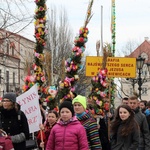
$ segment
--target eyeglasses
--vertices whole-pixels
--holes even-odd
[[[0,102],[12,102],[9,100],[3,100]]]

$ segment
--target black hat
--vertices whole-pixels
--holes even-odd
[[[68,108],[71,112],[73,117],[74,115],[74,111],[72,103],[69,101],[65,101],[62,103],[61,104],[59,108],[59,112],[60,112],[62,108]]]
[[[5,98],[10,100],[11,101],[15,103],[16,101],[16,94],[12,92],[7,92],[9,93],[4,94],[3,99]]]

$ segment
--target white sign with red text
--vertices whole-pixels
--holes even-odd
[[[35,83],[35,85],[31,87],[28,91],[17,97],[17,102],[21,107],[21,109],[25,114],[27,118],[29,126],[30,133],[32,133],[40,130],[39,128],[39,124],[43,123],[42,122],[41,111],[40,112],[39,102],[39,98],[37,85]]]

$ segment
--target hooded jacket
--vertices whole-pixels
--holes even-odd
[[[67,123],[68,124],[64,124],[59,120],[57,124],[52,128],[51,133],[48,140],[46,150],[71,150],[69,149],[76,150],[88,150],[88,144],[85,130],[84,128],[76,118],[74,116],[72,121]]]

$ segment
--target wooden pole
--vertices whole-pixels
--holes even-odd
[[[41,137],[41,141],[43,144],[43,135],[42,130],[40,130]],[[44,150],[44,148],[41,149]]]
[[[100,56],[100,51],[99,53],[100,46],[100,42],[99,39],[96,43],[96,48],[97,56]]]
[[[101,52],[103,52],[103,6],[101,6]]]
[[[109,96],[108,100],[109,102],[109,106],[108,113],[110,113],[111,102],[110,98],[111,100],[111,87],[110,89],[111,85],[111,81],[108,88],[109,88]],[[110,139],[110,117],[108,117],[108,139]]]

